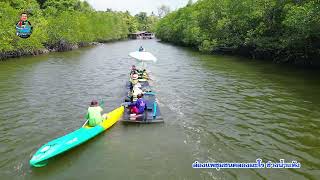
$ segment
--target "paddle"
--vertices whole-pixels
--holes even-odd
[[[81,126],[84,127],[88,122],[88,120],[86,120],[84,124]]]
[[[154,109],[153,114],[153,119],[156,119],[157,111],[157,104],[158,103],[154,102],[154,106],[153,111]]]
[[[130,102],[123,102],[125,103],[121,103],[121,106],[127,107],[128,106],[132,103]]]
[[[100,107],[104,107],[105,105],[104,101],[102,99],[99,104]]]

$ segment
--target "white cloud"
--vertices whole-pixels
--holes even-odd
[[[175,10],[176,9],[184,6],[187,4],[188,0],[87,0],[87,2],[91,4],[96,10],[105,10],[108,8],[110,8],[117,11],[124,11],[128,10],[132,15],[134,15],[140,12],[146,12],[149,14],[153,11],[156,15],[157,13],[157,8],[162,5],[166,5],[170,6],[171,10]]]

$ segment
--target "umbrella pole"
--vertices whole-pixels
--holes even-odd
[[[139,64],[139,65],[141,68],[142,69],[146,69],[147,66],[145,62],[141,61]]]
[[[146,69],[146,63],[142,62],[143,68],[144,69]]]

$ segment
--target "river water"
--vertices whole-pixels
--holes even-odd
[[[0,179],[162,179],[316,179],[320,177],[320,73],[314,70],[305,70],[259,61],[227,56],[204,55],[192,50],[158,42],[154,40],[134,40],[104,44],[89,48],[84,48],[69,52],[55,53],[33,57],[16,58],[0,63]],[[158,93],[159,105],[166,123],[145,125],[126,125],[119,123],[94,139],[63,155],[49,161],[48,166],[41,168],[33,168],[29,166],[29,161],[33,153],[43,144],[78,128],[84,121],[83,117],[90,101],[96,99],[105,101],[105,112],[109,111],[120,105],[125,91],[124,86],[127,79],[130,66],[136,62],[128,57],[128,53],[137,49],[141,45],[160,59],[157,63],[147,65],[153,78],[152,84]],[[270,161],[277,162],[282,159],[289,163],[294,160],[301,163],[301,169],[205,169],[192,169],[192,162],[255,162],[259,157],[264,162]]]

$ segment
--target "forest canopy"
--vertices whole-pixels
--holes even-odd
[[[286,0],[282,1],[276,0],[266,0],[262,1],[250,0],[200,0],[195,3],[189,4],[185,7],[171,13],[161,19],[157,26],[156,34],[161,40],[187,46],[194,47],[205,52],[227,52],[247,55],[259,58],[271,58],[278,61],[300,61],[311,64],[320,57],[320,4],[317,0],[304,1],[296,0],[298,1]]]
[[[62,42],[70,44],[75,44],[93,42],[102,42],[127,38],[128,34],[140,30],[148,30],[154,28],[154,24],[158,19],[154,16],[146,16],[140,22],[139,15],[133,16],[128,12],[116,12],[109,9],[106,11],[95,11],[86,1],[74,0],[5,0],[0,2],[0,19],[1,23],[0,30],[0,53],[20,51],[33,51],[47,47],[54,47]],[[15,24],[19,21],[19,17],[22,12],[26,12],[28,15],[28,19],[34,28],[32,35],[27,39],[23,39],[16,36],[15,29]],[[146,23],[143,25],[140,23]]]

